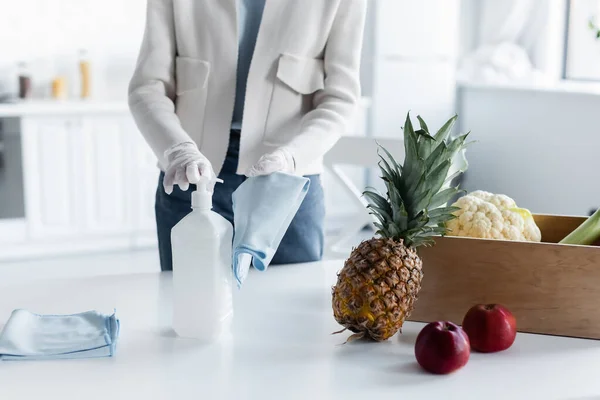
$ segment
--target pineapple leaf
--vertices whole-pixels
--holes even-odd
[[[422,233],[424,228],[422,227],[415,227],[417,228],[410,229],[405,232],[403,232],[403,237],[408,241],[412,241],[416,238]]]
[[[408,225],[408,217],[404,215],[400,214],[397,214],[395,220],[393,221],[395,226],[401,231],[403,231],[407,229]]]
[[[466,140],[470,133],[469,133],[462,135],[454,139],[449,143],[448,148],[449,155],[452,157],[466,146],[465,145]]]
[[[401,232],[399,230],[394,224],[390,224],[389,226],[389,230],[387,232],[389,238],[395,238],[400,237]]]
[[[421,116],[417,116],[421,130],[418,132],[424,132],[423,138],[426,138],[430,140],[421,140],[419,144],[419,152],[423,158],[427,158],[436,142],[435,138],[431,135],[429,129],[424,121]]]
[[[422,196],[422,192],[424,187],[426,183],[427,175],[423,174],[419,176],[421,177],[416,184],[411,184],[404,192],[402,198],[411,200],[409,203],[408,200],[406,205],[409,216],[412,218],[417,215],[420,209],[416,209],[416,202],[418,197]]]
[[[418,144],[418,153],[421,158],[426,159],[429,155],[433,146],[436,144],[435,139],[424,130],[421,129],[415,132],[419,135]]]
[[[368,199],[370,204],[366,207],[372,211],[371,214],[375,215],[379,220],[383,223],[392,219],[392,210],[389,204],[384,198],[375,193],[369,192],[365,192],[364,194]]]
[[[426,213],[422,211],[416,218],[412,220],[408,223],[407,228],[412,230],[415,229],[420,229],[424,227],[430,222],[428,217],[424,215]]]
[[[428,205],[431,201],[432,194],[432,190],[428,190],[423,193],[414,199],[414,210],[418,210],[421,211],[426,209]]]
[[[373,224],[378,230],[376,231],[376,235],[379,235],[383,237],[388,237],[387,232],[383,226],[379,223],[375,222]]]
[[[388,222],[396,224],[398,228],[402,230],[406,229],[408,223],[409,215],[404,205],[401,201],[392,207],[392,219]]]
[[[391,173],[395,171],[398,174],[402,174],[402,167],[396,162],[394,158],[387,149],[380,145],[378,145],[378,155],[380,158],[385,164],[387,168],[390,172]],[[389,160],[392,164],[394,168],[393,170],[390,165],[384,157],[379,154],[379,149],[383,150]]]
[[[421,129],[428,133],[430,132],[427,125],[424,120],[423,120],[421,116],[417,116],[417,118],[419,122]]]
[[[446,204],[455,196],[462,192],[456,188],[452,187],[439,192],[433,196],[429,205],[430,210]]]
[[[445,184],[451,182],[457,177],[465,171],[457,170],[459,171],[456,171],[452,174],[448,176],[445,180],[443,184]]]
[[[400,195],[397,187],[390,183],[387,185],[388,193],[389,201],[390,201],[392,208],[392,210],[401,206],[404,208],[402,197]]]
[[[436,168],[427,175],[427,181],[430,182],[430,186],[431,190],[435,193],[439,192],[439,191],[446,180],[447,174],[448,176],[448,171],[452,164],[451,160],[447,160],[443,162]]]
[[[405,211],[402,207],[393,213],[393,218],[390,222],[397,226],[399,229],[404,230],[407,228],[408,224],[408,217]]]
[[[390,218],[392,209],[390,205],[386,199],[379,194],[371,190],[367,190],[362,193],[367,199],[371,206],[375,206],[382,210],[382,212],[387,213]]]
[[[442,217],[446,217],[453,216],[453,213],[460,210],[460,208],[451,206],[452,207],[444,207],[435,209],[430,211],[429,214],[430,219],[433,219],[442,216]]]
[[[441,228],[445,228],[446,227],[446,223],[457,218],[457,217],[452,214],[448,215],[450,216],[443,215],[445,216],[439,216],[434,218],[430,218],[430,225],[434,225]]]
[[[429,231],[422,232],[422,233],[418,235],[418,238],[428,238],[436,236],[442,236],[446,234],[447,234],[448,230],[446,228],[442,228],[436,227],[437,228],[433,228],[433,230]]]
[[[369,212],[369,214],[375,216],[375,217],[377,220],[378,221],[373,221],[373,224],[381,224],[381,225],[385,224],[385,221],[382,216],[374,212]]]
[[[406,118],[404,129],[404,140],[405,152],[404,171],[407,178],[410,177],[414,170],[413,165],[418,157],[418,153],[416,136],[410,117],[410,112]],[[414,171],[417,173],[419,171]]]
[[[446,154],[448,150],[447,145],[442,141],[433,151],[428,157],[425,164],[425,171],[429,171],[438,165],[443,160],[447,159]]]
[[[391,183],[389,182],[393,182],[393,177],[391,176],[386,172],[385,173],[382,169],[382,175],[384,175],[380,177],[384,182],[387,189],[387,186]]]
[[[420,129],[414,132],[418,135],[419,140],[423,139],[424,140],[431,141],[435,142],[435,138],[432,136],[426,131],[422,129]]]
[[[447,222],[449,221],[457,218],[454,214],[448,213],[444,213],[446,214],[439,215],[435,215],[430,217],[429,225],[432,226],[434,225],[440,227],[445,228]]]
[[[438,141],[443,141],[447,138],[455,124],[457,120],[458,117],[459,116],[455,115],[445,123],[435,135],[434,138]]]
[[[370,215],[374,215],[380,222],[385,223],[389,220],[386,216],[384,212],[383,212],[375,206],[370,205],[366,207],[370,210],[371,210],[369,213]]]
[[[413,169],[415,172],[411,174],[404,174],[403,185],[401,186],[403,189],[402,193],[407,197],[414,193],[417,188],[422,186],[422,182],[425,175],[424,172],[425,172],[424,161],[421,159],[416,159],[412,165]]]
[[[381,224],[387,224],[387,222],[388,220],[379,213],[375,211],[372,211],[370,207],[369,208],[371,211],[370,210],[369,214],[374,216]]]
[[[383,176],[381,177],[384,181],[388,182],[389,181],[393,181],[393,176],[389,166],[384,160],[383,160],[378,163],[378,165]],[[384,163],[384,165],[381,164]]]
[[[404,181],[403,189],[403,194],[405,194],[411,190],[414,190],[414,186],[418,181],[423,170],[423,160],[419,153],[417,137],[412,124],[409,113],[407,116],[404,128],[404,144],[405,148],[404,173],[402,177]]]
[[[379,145],[378,154],[381,160],[379,165],[382,173],[383,174],[389,191],[389,185],[392,185],[398,187],[402,186],[402,174],[403,170],[402,166],[397,163],[392,155],[383,146]],[[387,156],[389,160],[389,162],[379,153],[379,149],[383,150]],[[380,164],[383,163],[383,165]]]
[[[396,225],[398,229],[404,230],[406,226],[408,217],[407,212],[400,196],[396,188],[391,185],[389,195],[390,193],[390,200],[392,204],[392,217],[389,221],[392,225]]]
[[[418,236],[421,232],[426,231],[429,229],[430,220],[426,213],[423,212],[418,215],[420,216],[412,220],[411,220],[407,229],[407,235],[414,236]]]
[[[374,216],[374,226],[378,229],[377,234],[386,237],[404,241],[407,246],[428,246],[435,243],[432,237],[447,234],[446,222],[457,217],[452,213],[458,210],[454,207],[448,207],[448,203],[461,192],[456,185],[451,187],[444,187],[449,175],[453,178],[463,171],[452,174],[457,167],[459,153],[465,146],[467,135],[453,136],[452,131],[457,121],[456,115],[451,118],[433,135],[421,116],[417,116],[419,126],[415,131],[409,111],[403,128],[404,146],[404,159],[401,163],[395,160],[390,152],[378,143],[377,153],[380,159],[378,164],[386,189],[385,195],[369,189],[363,193],[368,203],[369,213]],[[464,157],[459,168],[467,169]]]

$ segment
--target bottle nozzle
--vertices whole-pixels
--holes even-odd
[[[196,184],[196,191],[193,192],[191,198],[192,208],[196,208],[206,210],[212,209],[212,193],[208,189],[209,183],[213,182],[216,183],[221,183],[225,182],[221,179],[214,177],[211,179],[207,177],[201,176],[199,181]]]
[[[221,183],[225,182],[221,179],[215,177],[211,179],[203,176],[201,176],[199,181],[196,184],[198,192],[199,191],[208,191],[208,187],[210,183],[216,184],[217,183]]]

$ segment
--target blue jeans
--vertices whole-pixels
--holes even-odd
[[[309,190],[295,217],[289,227],[273,259],[272,264],[287,264],[320,261],[323,255],[325,206],[323,189],[319,175],[307,176],[311,181]],[[173,192],[168,196],[161,185],[165,174],[161,172],[156,193],[155,206],[156,221],[161,270],[166,271],[172,270],[171,236],[171,229],[191,211],[191,192],[197,189],[194,185],[190,185],[190,190],[183,192],[178,186],[174,187]],[[232,194],[247,177],[236,174],[239,152],[239,131],[232,131],[228,151],[225,162],[219,176],[225,183],[215,185],[213,197],[213,210],[221,215],[233,224]]]

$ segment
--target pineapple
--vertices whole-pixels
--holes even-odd
[[[421,128],[415,131],[408,113],[404,127],[405,156],[403,165],[399,165],[389,152],[379,145],[387,157],[378,154],[381,159],[379,165],[387,191],[385,197],[372,190],[364,191],[370,211],[376,218],[377,236],[361,243],[351,254],[338,274],[337,283],[332,289],[332,306],[336,321],[346,328],[355,333],[349,340],[365,337],[377,341],[387,340],[401,330],[403,323],[411,314],[420,289],[423,276],[423,263],[416,248],[435,244],[433,237],[447,234],[446,222],[454,218],[455,207],[446,207],[447,203],[461,191],[452,184],[453,179],[467,168],[466,159],[462,167],[451,173],[456,155],[462,155],[468,133],[451,139],[450,133],[458,117],[451,118],[435,135],[431,135],[425,121],[417,116]]]

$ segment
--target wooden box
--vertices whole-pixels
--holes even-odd
[[[533,215],[542,232],[542,243],[520,242],[452,237],[437,238],[435,246],[419,249],[423,260],[424,276],[420,293],[410,320],[424,322],[439,320],[449,320],[459,324],[469,308],[478,303],[500,303],[509,308],[516,316],[518,331],[524,332],[596,339],[600,339],[600,247],[556,244],[584,221],[585,217],[575,217],[544,215]]]

